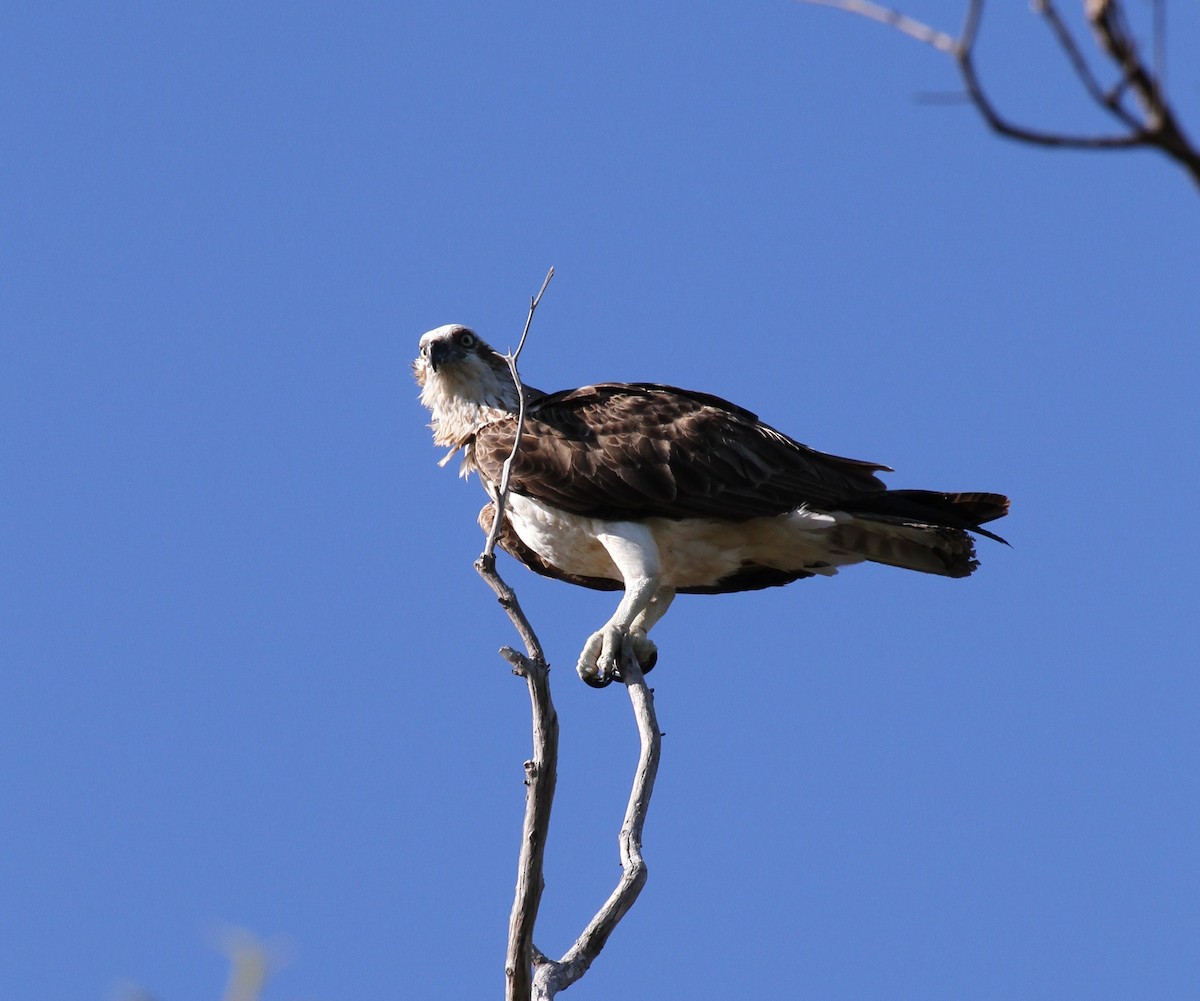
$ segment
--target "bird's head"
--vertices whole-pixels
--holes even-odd
[[[505,414],[516,413],[519,407],[517,390],[506,360],[472,330],[459,324],[448,324],[426,332],[420,339],[419,354],[413,363],[413,374],[421,390],[421,402],[432,412],[435,444],[460,446],[471,437],[480,424]]]

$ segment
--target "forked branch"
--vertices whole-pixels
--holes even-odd
[[[1200,151],[1192,144],[1168,100],[1163,86],[1161,65],[1148,65],[1125,18],[1121,0],[1084,0],[1084,11],[1099,49],[1116,75],[1116,82],[1106,90],[1095,74],[1081,46],[1060,14],[1054,0],[1033,0],[1032,7],[1053,35],[1086,95],[1118,128],[1111,134],[1073,134],[1044,130],[1016,123],[1000,112],[982,82],[976,64],[976,48],[985,0],[968,0],[965,24],[957,38],[871,0],[798,0],[807,4],[831,7],[884,23],[952,57],[967,95],[987,125],[998,134],[1025,143],[1047,147],[1086,149],[1157,149],[1181,165],[1200,187]],[[1155,63],[1161,63],[1163,0],[1154,0]]]
[[[583,976],[604,947],[610,935],[636,900],[649,874],[642,855],[642,832],[657,772],[661,745],[661,738],[653,703],[653,694],[646,684],[628,637],[623,644],[621,674],[629,694],[640,741],[639,757],[629,801],[619,836],[619,846],[622,875],[616,887],[576,941],[560,960],[553,961],[538,952],[535,964],[532,998],[536,1001],[548,1001]]]
[[[504,514],[512,462],[521,443],[527,398],[516,366],[535,311],[555,271],[551,267],[537,295],[531,299],[527,320],[518,347],[507,359],[518,394],[518,425],[513,448],[505,463],[499,487],[493,498],[493,521],[484,550],[474,566],[495,593],[525,645],[526,654],[505,646],[500,653],[527,682],[531,701],[533,756],[525,765],[526,802],[515,895],[510,918],[506,965],[506,1001],[548,1000],[584,975],[640,892],[648,874],[641,852],[641,836],[658,766],[660,738],[652,697],[627,637],[623,649],[622,676],[629,692],[640,741],[639,760],[619,840],[622,876],[616,888],[566,954],[555,962],[535,947],[533,936],[544,883],[544,856],[556,783],[559,727],[549,688],[549,668],[539,641],[514,592],[496,570],[494,552]]]

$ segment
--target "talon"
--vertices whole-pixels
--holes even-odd
[[[582,680],[591,687],[606,687],[612,680],[610,674],[604,671],[603,660],[604,632],[600,631],[591,635],[587,641],[577,663],[577,672]]]
[[[649,672],[656,665],[658,657],[657,648],[653,641],[649,639],[643,630],[635,630],[631,635],[633,651],[644,674]]]
[[[583,681],[592,687],[605,687],[613,681],[620,679],[619,663],[625,631],[615,626],[607,625],[602,629],[595,633],[588,639],[577,663],[577,671]]]
[[[600,668],[600,652],[604,644],[604,633],[593,633],[584,644],[580,659],[575,666],[575,670],[582,679],[594,688],[598,687],[595,682],[605,684],[604,673]]]
[[[578,660],[577,671],[581,679],[592,688],[605,688],[614,681],[624,681],[621,665],[624,642],[627,636],[633,653],[643,673],[647,673],[656,665],[658,658],[657,646],[648,637],[644,629],[636,628],[629,632],[615,626],[608,625],[590,636]]]
[[[630,635],[631,650],[643,674],[648,673],[656,664],[658,655],[656,645],[647,638],[644,632],[640,630]],[[613,666],[610,675],[610,680],[625,682],[620,661]]]

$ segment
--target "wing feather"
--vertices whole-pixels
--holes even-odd
[[[874,474],[889,467],[820,453],[761,423],[754,414],[717,397],[661,385],[640,383],[595,385],[539,398],[528,410],[522,444],[511,471],[512,489],[572,513],[607,519],[710,517],[738,521],[784,513],[805,504],[824,509],[886,488]],[[495,483],[512,448],[517,419],[507,418],[483,426],[475,435],[474,456],[482,475]]]

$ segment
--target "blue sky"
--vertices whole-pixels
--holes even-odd
[[[439,468],[407,366],[423,330],[465,322],[502,348],[516,343],[530,295],[556,266],[522,363],[526,380],[547,390],[614,378],[670,382],[727,396],[816,448],[891,464],[893,486],[1001,490],[1013,496],[1007,548],[983,542],[979,574],[956,582],[871,566],[748,596],[681,598],[658,629],[657,710],[667,738],[646,834],[648,887],[573,997],[1039,999],[1185,998],[1200,989],[1197,557],[1200,198],[1182,172],[1158,156],[1036,152],[992,138],[967,107],[922,99],[957,87],[940,55],[868,22],[782,1],[750,4],[122,5],[30,4],[8,12],[0,69],[2,612],[0,704],[0,997],[80,1000],[138,985],[161,1001],[219,998],[226,962],[212,944],[228,924],[286,944],[264,1001],[498,997],[529,747],[527,694],[494,651],[515,637],[473,568],[482,491]],[[539,945],[561,953],[616,882],[616,835],[637,749],[622,691],[586,689],[571,669],[583,639],[611,613],[613,597],[544,582],[506,563],[550,655],[564,736]],[[1030,13],[994,10],[986,23],[980,65],[1007,109],[1043,124],[1095,124]],[[1171,84],[1197,133],[1196,10],[1171,6]]]

